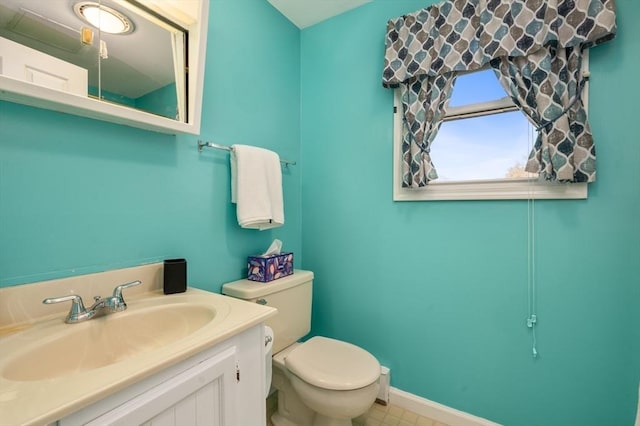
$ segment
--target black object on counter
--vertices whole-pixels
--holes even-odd
[[[186,291],[187,283],[187,264],[186,259],[168,259],[164,261],[164,281],[163,286],[164,294],[172,294],[184,292]]]

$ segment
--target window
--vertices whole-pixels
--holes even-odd
[[[402,126],[400,91],[395,90],[394,139],[394,201],[455,200],[508,199],[578,199],[587,197],[587,183],[568,184],[539,181],[536,174],[524,172],[524,166],[537,134],[533,126],[505,93],[491,68],[478,71],[459,75],[455,83],[446,116],[431,147],[431,157],[439,176],[426,187],[418,189],[402,188],[401,152]],[[587,84],[582,99],[588,109]],[[585,56],[585,73],[588,68],[588,57]]]

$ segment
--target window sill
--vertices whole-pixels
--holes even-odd
[[[397,176],[396,179],[393,197],[394,201],[427,201],[450,200],[485,200],[530,199],[586,199],[588,192],[588,183],[557,183],[525,179],[464,181],[452,182],[433,182],[424,188],[416,189],[402,188]]]

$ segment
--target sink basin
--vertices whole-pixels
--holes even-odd
[[[215,307],[205,304],[183,303],[173,303],[165,305],[142,307],[99,317],[78,324],[66,325],[63,332],[41,338],[36,342],[26,345],[7,362],[2,372],[3,378],[14,381],[35,381],[55,378],[83,372],[110,365],[173,343],[190,335],[216,319],[217,312]]]

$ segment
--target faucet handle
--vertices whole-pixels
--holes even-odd
[[[75,322],[74,320],[86,314],[87,312],[82,299],[79,295],[72,294],[72,295],[65,296],[54,298],[47,298],[42,301],[43,304],[51,304],[64,302],[71,301],[72,303],[69,313],[66,318],[66,322]]]
[[[126,309],[126,304],[122,295],[122,290],[128,288],[139,285],[142,283],[139,279],[135,281],[119,285],[114,288],[113,294],[113,298],[117,300],[116,303],[118,306],[114,308],[117,310],[122,310]]]

